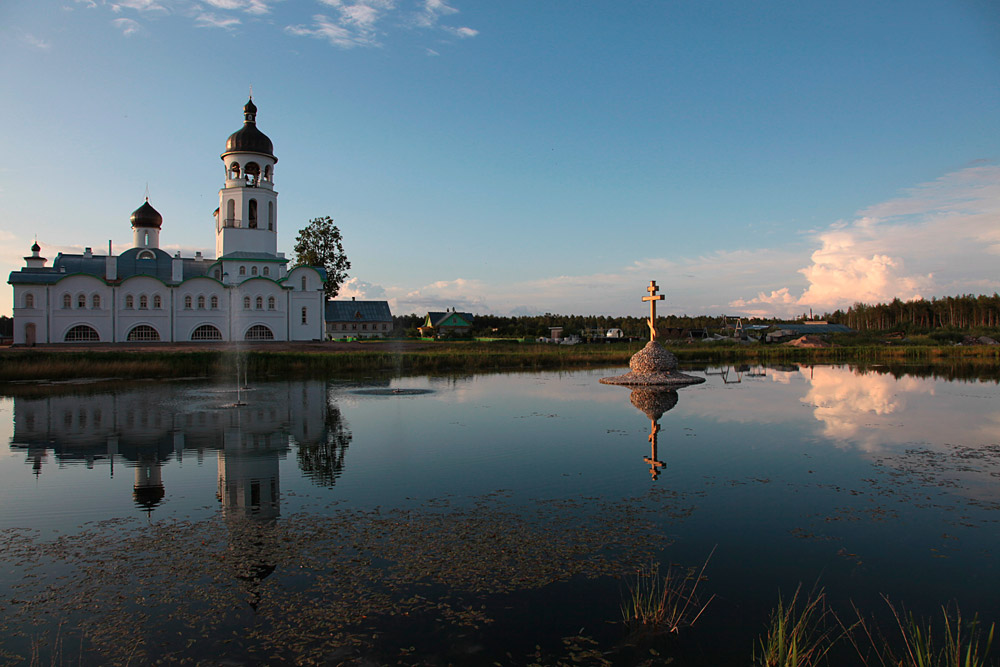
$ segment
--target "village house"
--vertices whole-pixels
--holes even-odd
[[[353,298],[351,300],[327,301],[325,305],[326,332],[327,338],[332,340],[352,338],[384,338],[393,332],[393,320],[387,301],[358,301]]]
[[[459,312],[451,309],[444,312],[428,312],[423,325],[417,329],[422,337],[468,336],[471,332],[475,316],[466,312]]]

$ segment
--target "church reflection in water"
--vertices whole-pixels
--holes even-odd
[[[648,438],[651,448],[651,454],[643,459],[649,466],[650,475],[654,481],[658,479],[661,469],[665,466],[664,462],[658,459],[658,437],[660,430],[659,421],[663,414],[673,408],[678,403],[678,395],[676,390],[663,388],[649,387],[634,387],[631,392],[630,401],[635,407],[647,415],[651,422],[650,434]]]
[[[134,474],[133,500],[137,508],[149,514],[169,498],[163,473],[164,464],[194,456],[199,464],[214,453],[218,467],[216,497],[225,515],[267,520],[280,516],[280,463],[294,447],[301,470],[317,485],[332,486],[343,470],[346,453],[352,437],[338,407],[332,402],[327,384],[321,381],[290,381],[264,384],[243,394],[244,405],[234,406],[235,393],[218,387],[160,386],[156,388],[107,393],[47,395],[43,397],[15,397],[12,450],[23,450],[35,475],[40,475],[52,461],[60,467],[81,463],[92,469],[106,467],[111,477],[123,466]]]

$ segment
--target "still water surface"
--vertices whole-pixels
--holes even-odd
[[[990,620],[1000,618],[1000,573],[995,566],[1000,540],[1000,389],[995,381],[958,381],[832,366],[702,370],[708,381],[660,400],[662,416],[637,409],[627,388],[598,384],[605,371],[402,378],[353,382],[302,380],[254,383],[238,395],[232,385],[164,381],[107,388],[17,389],[0,404],[0,519],[0,660],[67,654],[85,663],[228,658],[239,664],[307,660],[331,663],[472,664],[556,662],[571,636],[622,664],[674,656],[688,664],[745,664],[780,592],[788,598],[798,586],[824,588],[833,606],[882,612],[882,595],[926,616],[952,600]],[[696,625],[676,636],[637,640],[620,621],[624,573],[653,561],[699,567],[711,555],[701,591],[717,595]]]

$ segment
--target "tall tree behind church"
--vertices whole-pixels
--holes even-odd
[[[326,299],[332,299],[336,297],[341,286],[348,276],[347,271],[352,267],[344,251],[341,233],[330,216],[312,219],[298,234],[294,248],[297,263],[313,266],[321,266],[326,270],[327,278],[324,288]]]

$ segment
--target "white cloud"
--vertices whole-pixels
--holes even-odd
[[[1000,166],[977,166],[954,172],[906,191],[902,196],[866,208],[851,222],[837,222],[813,237],[820,246],[811,253],[809,265],[797,270],[807,283],[798,296],[787,286],[758,293],[754,298],[739,298],[730,302],[732,307],[759,306],[757,314],[783,315],[809,308],[828,310],[848,307],[857,301],[868,303],[926,298],[972,291],[994,291],[1000,286],[995,270],[996,256],[1000,249]]]
[[[441,16],[455,14],[458,10],[448,5],[442,0],[425,0],[422,8],[417,14],[415,22],[417,26],[427,28],[434,27],[438,22]]]
[[[356,278],[350,278],[341,285],[337,296],[337,300],[354,298],[362,300],[381,300],[386,298],[386,290],[382,286],[373,284]]]
[[[464,39],[473,37],[479,34],[479,31],[468,27],[464,27],[456,28],[446,27],[445,30],[459,37]]]
[[[241,22],[239,18],[221,16],[211,13],[202,13],[196,17],[195,22],[196,27],[203,28],[212,28],[231,29],[240,24]]]
[[[155,0],[119,0],[116,2],[110,2],[111,11],[118,13],[125,9],[129,9],[142,12],[168,12],[167,8]]]
[[[126,18],[121,18],[112,20],[112,24],[122,32],[124,36],[128,37],[141,32],[142,28],[138,22],[132,19]]]
[[[333,18],[320,14],[313,16],[313,26],[289,26],[285,29],[289,34],[324,39],[334,46],[345,49],[357,47],[375,47],[380,45],[374,27],[379,17],[377,11],[368,11],[352,4],[349,8],[341,5],[339,18]],[[336,0],[327,0],[329,4]]]
[[[23,40],[31,46],[41,50],[49,50],[51,47],[51,43],[32,34],[23,34]]]

